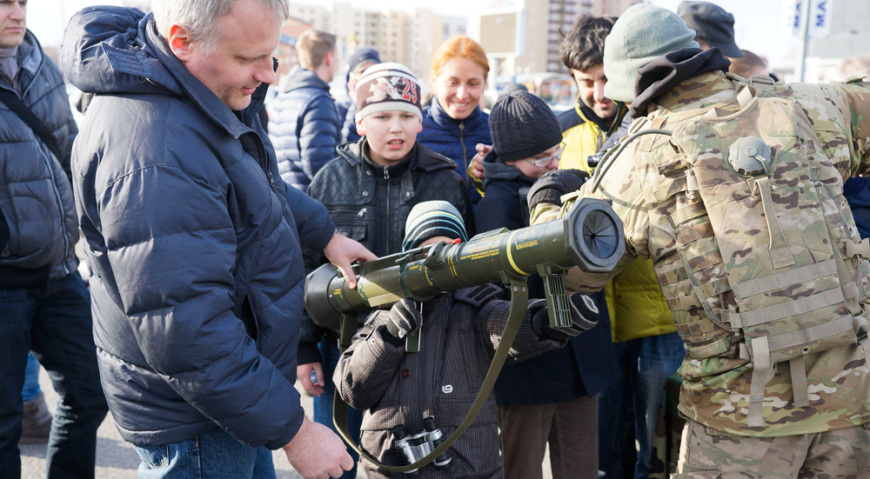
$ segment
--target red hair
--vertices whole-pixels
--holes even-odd
[[[454,58],[465,58],[472,61],[483,69],[484,73],[484,79],[486,79],[490,70],[488,60],[485,52],[481,45],[466,36],[460,35],[451,38],[443,43],[434,54],[431,66],[432,76],[433,79],[439,76],[447,63]]]

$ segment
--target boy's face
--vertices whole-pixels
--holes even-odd
[[[366,136],[369,147],[369,154],[372,161],[383,166],[390,166],[398,163],[408,155],[414,146],[417,134],[422,130],[422,124],[418,116],[406,111],[393,110],[371,113],[358,122],[357,127],[358,133],[362,136]]]
[[[561,154],[562,145],[559,144],[535,156],[518,160],[506,161],[505,163],[518,169],[526,176],[530,178],[537,179],[547,172],[558,168]]]

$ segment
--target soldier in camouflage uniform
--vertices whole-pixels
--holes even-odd
[[[688,352],[680,371],[683,381],[679,409],[687,419],[676,478],[870,477],[870,370],[868,364],[867,318],[870,308],[865,292],[870,285],[870,251],[860,246],[852,215],[841,194],[844,179],[870,171],[870,121],[862,121],[870,112],[870,85],[860,81],[820,85],[757,83],[750,86],[726,74],[729,62],[716,48],[702,52],[692,40],[693,34],[671,11],[645,4],[632,6],[616,23],[605,45],[606,96],[631,103],[634,121],[629,134],[654,128],[672,131],[673,135],[647,134],[632,141],[576,193],[564,196],[564,207],[550,203],[533,204],[532,221],[537,224],[564,213],[577,196],[609,199],[625,226],[626,250],[620,266],[642,256],[653,259],[657,276]],[[806,341],[796,360],[783,361],[773,354],[769,366],[762,362],[746,321],[752,309],[746,298],[760,301],[766,311],[789,310],[786,320],[796,322],[807,316],[825,328],[847,327],[821,341]],[[745,179],[755,189],[742,196],[730,193],[713,201],[708,194],[736,174],[727,168],[700,170],[698,165],[730,161],[729,144],[752,135],[762,136],[769,147],[766,182]],[[740,282],[781,261],[812,264],[826,263],[837,271],[803,280],[798,272]],[[599,290],[621,267],[607,275],[595,275],[573,270],[566,281],[570,288],[586,291]],[[673,22],[683,24],[669,45],[649,45],[650,29],[679,27]],[[758,223],[779,225],[787,234],[777,246],[773,228],[758,242]],[[834,253],[807,252],[794,245],[815,242]],[[838,301],[811,305],[823,289]],[[819,192],[813,209],[801,202],[812,192]],[[761,329],[782,327],[776,322],[761,324]],[[729,228],[715,228],[720,218],[725,218]],[[810,335],[808,326],[800,326],[798,333]],[[816,213],[822,222],[806,220]]]

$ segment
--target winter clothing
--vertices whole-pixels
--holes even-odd
[[[510,303],[496,298],[500,289],[490,284],[443,294],[422,304],[404,299],[389,310],[374,311],[342,357],[334,377],[339,395],[354,408],[365,409],[360,445],[386,465],[406,464],[395,450],[391,428],[401,424],[410,435],[423,431],[423,416],[432,416],[445,437],[459,426],[478,392],[506,323]],[[420,479],[439,477],[501,478],[501,464],[498,453],[497,410],[491,394],[475,421],[450,448],[453,460],[448,470],[439,471],[431,464],[420,469]],[[544,300],[532,300],[508,357],[517,361],[565,344],[537,337],[530,328],[531,317],[540,311],[546,314]],[[395,315],[413,315],[422,326],[420,352],[406,355],[404,341],[398,341],[387,332],[387,323]],[[404,477],[402,473],[385,473],[363,460],[367,478]]]
[[[368,147],[364,136],[359,142],[342,145],[338,148],[338,158],[328,163],[316,176],[309,189],[309,194],[327,207],[340,232],[360,242],[378,256],[401,252],[406,219],[413,206],[423,201],[444,200],[452,204],[461,212],[468,231],[473,234],[474,224],[471,208],[460,178],[453,172],[454,162],[433,152],[418,142],[412,150],[407,160],[387,168],[372,162],[364,152]],[[322,362],[316,346],[321,337],[334,333],[316,328],[307,316],[303,323],[298,355],[299,364]],[[307,266],[311,270],[323,263],[322,254],[316,251],[307,256]]]
[[[491,110],[489,120],[490,132],[493,142],[492,154],[499,161],[505,162],[528,158],[539,154],[561,143],[562,137],[558,119],[547,104],[537,96],[522,90],[515,90],[500,97]]]
[[[679,4],[677,11],[678,16],[684,21],[687,27],[695,31],[695,38],[705,41],[712,47],[718,47],[727,57],[738,58],[745,56],[735,42],[734,25],[734,19],[733,15],[714,3],[703,1],[685,1]]]
[[[635,93],[635,81],[638,69],[647,63],[671,51],[687,48],[698,48],[698,44],[694,41],[695,31],[689,29],[681,19],[674,13],[661,7],[648,4],[636,4],[628,8],[614,25],[604,46],[604,72],[608,80],[603,90],[606,97],[616,101],[633,102]],[[648,33],[643,37],[632,34],[641,29]]]
[[[467,241],[468,237],[461,215],[455,207],[449,203],[441,200],[433,200],[417,204],[411,211],[406,221],[406,233],[402,251],[407,251],[417,247],[424,242],[432,238],[440,236]]]
[[[704,268],[702,288],[723,281],[721,263],[734,257],[704,248],[712,242],[710,228],[691,239],[694,250],[705,255],[701,263],[689,263],[681,254],[678,240],[691,225],[708,224],[703,206],[678,227],[673,219],[699,204],[687,200],[686,187],[678,187],[666,195],[647,193],[662,190],[670,183],[682,181],[688,171],[679,161],[685,161],[684,150],[673,145],[694,145],[689,139],[649,134],[644,139],[632,143],[617,157],[595,193],[588,192],[588,183],[580,191],[581,196],[608,197],[625,225],[626,256],[610,275],[585,274],[573,269],[566,277],[566,284],[594,288],[618,273],[622,265],[638,256],[651,257],[689,356],[679,370],[683,380],[679,408],[682,414],[722,435],[765,437],[811,434],[870,423],[868,397],[870,386],[866,368],[866,342],[805,354],[806,387],[813,392],[806,407],[794,403],[792,376],[788,367],[776,367],[763,389],[763,427],[749,427],[750,385],[755,385],[753,362],[741,358],[744,340],[718,321],[740,312],[733,295],[722,288],[710,293],[694,293],[690,278],[702,279],[692,266]],[[840,177],[866,173],[870,160],[865,139],[870,137],[868,123],[855,120],[870,114],[870,86],[861,82],[810,85],[798,84],[756,85],[755,94],[760,97],[780,98],[784,101],[765,100],[766,106],[794,101],[795,116],[784,114],[774,117],[746,117],[762,101],[736,101],[737,89],[744,87],[718,70],[693,76],[652,98],[653,116],[663,119],[660,127],[678,132],[708,114],[717,118],[746,119],[747,123],[782,128],[790,142],[799,125],[801,134],[816,135],[806,159],[818,165],[820,178],[815,187],[837,192]],[[655,85],[658,68],[641,71],[638,84]],[[697,294],[710,311],[679,303],[679,298],[693,298]],[[664,59],[678,66],[692,50],[665,55]],[[852,316],[857,325],[867,314],[867,299],[858,301],[861,311]],[[797,175],[787,164],[773,171],[770,176]],[[858,262],[857,283],[867,282],[866,269]],[[844,228],[851,229],[851,215],[837,214]],[[541,221],[551,218],[539,205],[534,216]],[[776,202],[786,218],[793,203]],[[810,284],[802,283],[784,288],[801,290]],[[747,251],[746,261],[763,257]],[[754,263],[741,262],[731,267],[752,267]],[[803,457],[805,451],[795,451],[796,457]],[[769,294],[782,295],[777,289]]]
[[[343,121],[341,133],[342,144],[357,142],[361,137],[357,131],[356,121],[355,117],[357,109],[356,104],[348,99],[347,108],[346,112],[343,117]]]
[[[562,133],[564,146],[560,161],[559,168],[569,170],[581,170],[588,173],[593,172],[588,163],[588,157],[601,150],[607,140],[620,125],[626,115],[627,110],[623,105],[619,108],[613,119],[606,120],[600,118],[577,97],[574,109],[565,111],[558,116]]]
[[[358,122],[370,114],[387,111],[402,111],[414,114],[422,120],[421,97],[420,86],[416,78],[406,66],[396,63],[383,63],[370,67],[359,79],[356,86],[357,110],[354,119]]]
[[[248,446],[276,449],[289,443],[302,424],[303,413],[294,384],[304,272],[300,246],[322,250],[335,232],[325,209],[302,193],[287,187],[280,181],[274,151],[257,118],[268,85],[260,85],[247,108],[234,113],[184,67],[157,32],[153,17],[133,8],[91,7],[76,13],[66,31],[62,60],[68,79],[83,91],[96,92],[74,152],[73,166],[81,228],[87,240],[86,255],[96,274],[90,279],[95,323],[94,330],[104,388],[116,423],[124,439],[140,447],[183,441],[220,427]]]
[[[593,396],[607,385],[615,373],[612,369],[609,335],[609,325],[603,293],[595,295],[601,316],[598,324],[587,332],[571,340],[568,347],[547,353],[524,363],[505,365],[495,386],[496,396],[499,404],[541,404],[568,401],[586,394]],[[529,210],[525,202],[525,193],[534,182],[517,169],[496,161],[484,161],[484,175],[487,194],[481,201],[476,212],[479,232],[503,227],[513,230],[529,225]],[[530,298],[544,298],[543,282],[538,275],[531,275],[528,282]],[[527,387],[532,383],[536,387]]]
[[[4,105],[0,113],[0,286],[23,287],[49,278],[58,279],[76,271],[77,263],[73,248],[79,236],[72,190],[69,180],[69,166],[71,146],[78,130],[72,115],[61,72],[50,58],[46,56],[35,37],[28,30],[22,45],[17,49],[19,66],[14,89],[0,77],[0,88],[14,92],[49,129],[63,156],[57,159],[32,129],[15,113]]]
[[[378,52],[372,48],[365,47],[358,49],[352,53],[347,62],[347,74],[346,81],[348,80],[350,75],[362,64],[367,63],[382,63]]]
[[[279,92],[271,106],[269,134],[278,156],[278,166],[282,179],[290,185],[304,192],[319,169],[335,156],[335,148],[340,142],[341,123],[335,104],[329,92],[329,85],[313,72],[299,67],[295,67],[281,82]]]
[[[424,145],[456,162],[456,170],[467,186],[472,205],[476,205],[481,197],[470,178],[468,171],[472,159],[476,153],[475,146],[479,143],[487,145],[492,145],[488,122],[489,115],[477,108],[465,120],[455,120],[446,113],[438,102],[437,98],[433,98],[430,105],[423,110],[423,130],[418,134],[417,141]]]

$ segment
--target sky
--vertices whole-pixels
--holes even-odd
[[[716,0],[718,4],[735,16],[735,34],[738,45],[769,59],[774,67],[797,56],[798,40],[785,38],[781,33],[782,11],[783,0]],[[118,5],[119,0],[30,0],[28,4],[29,10],[28,26],[45,46],[57,46],[61,43],[63,30],[69,18],[77,11],[85,6],[99,4]],[[348,3],[355,6],[371,9],[395,9],[398,2],[406,9],[417,7],[428,7],[440,13],[450,15],[475,16],[486,0],[404,0],[400,2],[393,0],[339,0],[335,3]],[[681,0],[652,0],[653,3],[675,11]],[[313,3],[313,0],[298,0],[302,3]]]

